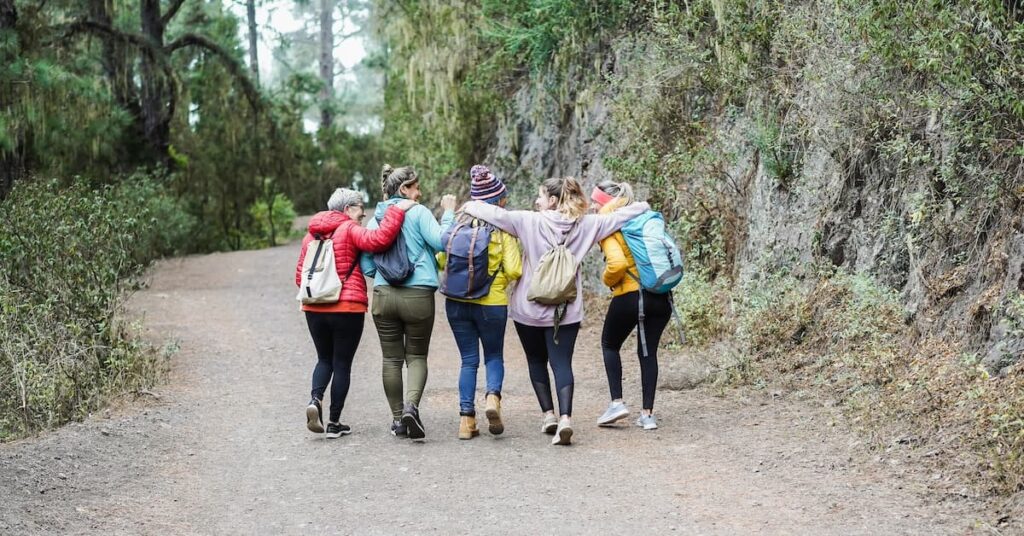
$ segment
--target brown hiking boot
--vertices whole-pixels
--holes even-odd
[[[460,420],[460,426],[458,436],[460,440],[467,440],[479,435],[479,430],[476,424],[476,420],[474,416],[467,416],[463,415]]]
[[[488,428],[490,433],[494,435],[498,435],[503,434],[504,428],[501,415],[501,400],[499,395],[492,393],[487,395],[486,400],[486,408],[485,413],[488,420]]]

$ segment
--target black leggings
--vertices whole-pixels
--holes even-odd
[[[571,363],[575,343],[580,327],[579,323],[560,325],[558,329],[558,343],[554,341],[554,328],[529,326],[516,322],[514,324],[527,358],[530,377],[542,412],[554,410],[551,394],[550,378],[548,372],[549,363],[554,375],[560,413],[571,417],[574,380]]]
[[[329,382],[331,383],[330,422],[338,422],[349,390],[352,363],[362,335],[365,313],[321,313],[305,312],[307,324],[316,349],[318,360],[313,372],[311,397],[321,400]]]
[[[620,352],[622,346],[626,339],[638,325],[639,311],[639,290],[613,297],[606,316],[601,339],[602,350],[610,393],[613,400],[622,398],[622,366]],[[642,409],[653,410],[658,373],[657,351],[660,339],[671,317],[672,309],[669,294],[655,294],[644,291],[645,329],[648,355],[644,358],[639,333],[637,337],[637,354],[640,362],[643,405]]]

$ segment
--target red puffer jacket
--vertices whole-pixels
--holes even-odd
[[[311,218],[308,228],[308,232],[303,241],[295,273],[296,286],[300,286],[303,263],[307,246],[314,238],[315,233],[325,238],[332,236],[337,271],[344,284],[339,302],[351,302],[368,305],[367,288],[359,262],[360,254],[364,251],[375,253],[385,251],[393,243],[401,229],[405,216],[405,211],[392,206],[387,209],[378,229],[370,230],[363,227],[340,211],[326,211],[318,213]],[[333,308],[331,304],[326,306],[304,306],[303,310],[314,311]],[[345,279],[351,269],[352,275]]]

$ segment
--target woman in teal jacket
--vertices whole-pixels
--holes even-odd
[[[445,195],[441,202],[444,212],[440,225],[427,207],[417,205],[407,211],[400,235],[404,238],[409,260],[415,266],[412,275],[399,285],[392,285],[376,269],[371,256],[363,255],[363,272],[375,276],[371,312],[379,336],[383,357],[382,380],[392,414],[392,435],[417,439],[425,438],[425,430],[419,414],[419,405],[428,375],[427,357],[434,321],[434,295],[439,285],[438,271],[435,256],[442,248],[441,235],[454,221],[455,196]],[[368,228],[373,229],[388,207],[407,199],[418,201],[421,196],[417,175],[411,167],[393,168],[385,164],[382,173],[382,190],[385,200],[378,204],[374,219],[369,222]],[[408,369],[407,385],[403,386],[403,363]]]

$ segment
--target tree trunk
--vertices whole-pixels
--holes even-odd
[[[144,127],[144,135],[151,152],[151,160],[169,165],[170,121],[168,103],[168,81],[164,80],[162,70],[157,58],[143,53],[141,62],[142,84],[142,112]],[[164,48],[164,23],[161,17],[160,0],[140,0],[141,7],[140,12],[142,34],[149,39],[158,50]]]
[[[255,83],[259,85],[258,37],[257,28],[255,0],[247,0],[247,13],[250,69]]]
[[[129,60],[128,50],[124,42],[113,39],[102,39],[102,65],[116,103],[132,117],[132,125],[125,133],[121,154],[117,160],[132,168],[139,163],[139,157],[145,153],[145,126],[134,75],[133,62]],[[111,13],[111,0],[89,0],[89,16],[93,21],[108,27],[113,27],[113,17]]]
[[[11,151],[0,150],[0,199],[4,198],[11,189],[16,179],[20,177],[23,171],[23,160],[21,153],[22,132],[19,130],[11,133],[13,138],[13,147]],[[0,35],[16,31],[17,15],[16,7],[13,0],[0,0]],[[11,84],[5,83],[0,86],[0,111],[7,110],[14,102],[14,89]],[[8,62],[14,59],[3,57],[0,61]],[[16,55],[21,47],[15,47]]]
[[[0,0],[0,31],[7,30],[13,30],[17,20],[17,14],[16,7],[13,0]]]
[[[333,54],[334,42],[333,20],[334,0],[321,0],[320,25],[320,56],[319,63],[320,77],[324,87],[321,91],[321,129],[328,129],[332,127],[334,116],[333,106],[334,88],[334,58]]]

